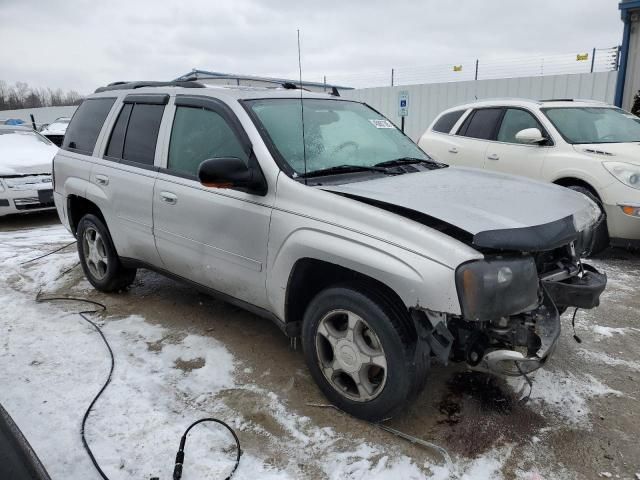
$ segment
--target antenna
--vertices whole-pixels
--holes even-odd
[[[307,172],[306,148],[305,137],[304,110],[303,98],[302,77],[301,57],[300,38],[300,31],[301,30],[297,29],[297,40],[298,52],[299,74],[300,101],[301,111],[302,138],[303,150],[304,175],[305,185],[307,185],[308,180],[306,176]]]

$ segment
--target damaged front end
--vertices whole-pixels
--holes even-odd
[[[444,364],[449,360],[466,361],[471,368],[496,374],[514,376],[525,374],[540,368],[554,351],[561,330],[560,315],[569,307],[592,308],[598,305],[600,296],[606,285],[606,275],[581,262],[573,243],[566,246],[533,254],[486,254],[484,259],[461,264],[456,271],[456,280],[462,315],[454,316],[415,311],[413,315],[422,337],[429,343],[433,354]]]

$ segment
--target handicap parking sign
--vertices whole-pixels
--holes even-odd
[[[398,102],[399,107],[398,114],[401,118],[402,117],[408,116],[409,98],[409,95],[407,91],[400,91],[398,95]]]

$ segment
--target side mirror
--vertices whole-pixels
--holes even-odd
[[[219,188],[241,188],[261,191],[266,190],[264,181],[260,174],[254,169],[250,169],[243,160],[236,157],[222,157],[204,160],[200,165],[198,169],[198,178],[201,184],[208,187]]]
[[[530,144],[541,144],[547,140],[542,134],[538,128],[528,128],[520,131],[516,133],[515,138],[523,143]]]

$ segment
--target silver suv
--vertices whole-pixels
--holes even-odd
[[[395,415],[423,388],[431,362],[464,361],[476,369],[507,375],[523,375],[540,367],[555,348],[560,333],[560,313],[570,306],[596,307],[607,277],[580,261],[600,218],[597,205],[580,193],[514,176],[436,163],[378,112],[364,104],[331,96],[301,91],[288,83],[282,88],[205,87],[197,82],[139,83],[105,86],[85,100],[75,113],[54,163],[54,198],[61,220],[78,239],[78,252],[86,277],[99,290],[112,293],[132,284],[138,268],[148,268],[185,281],[274,321],[290,337],[301,337],[306,362],[319,387],[334,404],[353,415],[374,421]]]

